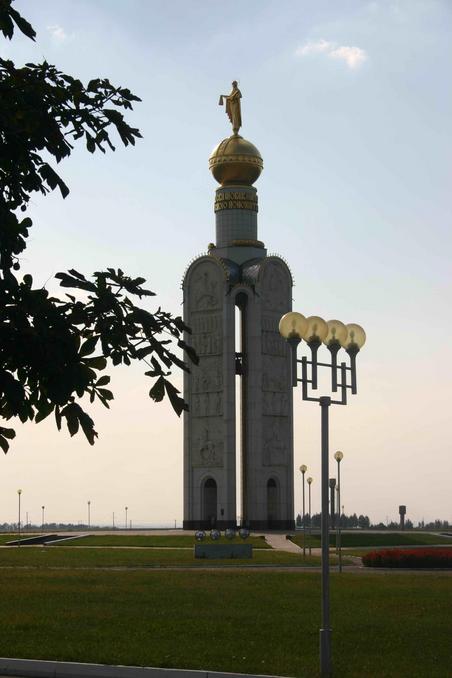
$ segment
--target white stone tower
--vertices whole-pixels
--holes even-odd
[[[184,320],[193,332],[185,338],[197,351],[200,361],[185,378],[184,395],[190,410],[184,414],[184,525],[186,529],[235,526],[237,522],[236,475],[240,463],[241,479],[239,514],[242,523],[253,529],[290,529],[294,527],[293,487],[293,433],[290,358],[287,345],[278,332],[279,319],[292,308],[292,277],[287,264],[278,256],[268,256],[264,244],[258,240],[257,225],[258,201],[254,184],[263,169],[262,157],[255,146],[238,135],[237,117],[233,118],[226,104],[235,133],[216,146],[209,160],[209,167],[220,186],[215,195],[216,243],[209,245],[208,253],[193,260],[185,274],[183,284]],[[240,416],[236,416],[238,397],[240,404]]]

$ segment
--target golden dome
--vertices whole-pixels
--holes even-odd
[[[263,168],[263,160],[257,148],[250,142],[238,135],[234,135],[222,141],[218,145],[213,151],[209,159],[209,167],[214,177],[222,186],[231,185],[247,185],[251,186],[259,177]]]

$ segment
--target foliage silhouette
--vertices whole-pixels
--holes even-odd
[[[173,366],[188,371],[188,364],[173,353],[174,340],[192,362],[197,362],[196,354],[181,338],[183,331],[190,331],[179,317],[174,317],[160,308],[153,313],[135,305],[134,300],[156,295],[143,286],[145,278],[130,278],[123,271],[110,268],[87,277],[75,269],[57,274],[61,287],[80,291],[60,299],[50,296],[45,288],[34,288],[31,275],[15,276],[21,267],[20,256],[25,250],[32,220],[23,214],[34,191],[45,194],[58,188],[64,199],[70,192],[61,176],[50,163],[69,157],[76,141],[84,141],[89,152],[115,150],[110,134],[115,131],[125,146],[133,145],[142,134],[126,122],[120,109],[132,110],[132,103],[141,100],[126,88],[113,86],[107,79],[94,78],[87,85],[44,61],[40,64],[29,63],[18,69],[11,60],[0,59],[0,137],[2,149],[0,157],[0,416],[5,419],[33,420],[38,423],[53,413],[59,430],[64,418],[71,437],[81,429],[91,445],[97,436],[93,420],[78,401],[87,395],[91,403],[98,400],[107,408],[114,395],[107,387],[111,377],[98,374],[106,369],[108,358],[113,366],[143,360],[150,369],[144,373],[155,380],[148,394],[156,403],[167,395],[178,416],[186,406],[178,391],[168,379]],[[12,0],[0,0],[0,31],[10,40],[16,27],[31,39],[35,38],[35,30],[12,6]],[[15,433],[13,429],[0,426],[0,446],[6,454]]]

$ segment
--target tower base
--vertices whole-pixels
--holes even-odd
[[[283,531],[287,530],[291,531],[295,529],[295,520],[273,520],[269,521],[261,520],[252,520],[250,521],[246,521],[245,526],[252,531]],[[217,520],[213,526],[210,521],[196,520],[183,520],[183,530],[204,530],[217,529],[221,531],[230,528],[239,529],[241,526],[236,525],[235,521]]]

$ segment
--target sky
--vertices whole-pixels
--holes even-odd
[[[410,520],[452,519],[451,360],[452,229],[450,204],[452,95],[450,86],[452,6],[448,0],[335,0],[231,0],[227,3],[192,0],[40,0],[39,4],[18,0],[15,5],[37,30],[36,44],[22,36],[0,43],[0,55],[19,64],[44,59],[84,81],[102,76],[142,97],[127,120],[144,134],[134,149],[118,146],[114,154],[92,156],[81,146],[58,169],[72,192],[65,201],[56,192],[48,197],[33,196],[29,211],[34,223],[21,270],[33,274],[35,282],[57,292],[54,274],[73,267],[86,273],[118,265],[130,275],[143,275],[158,296],[147,306],[182,314],[180,282],[187,264],[215,238],[213,199],[216,185],[206,166],[211,149],[231,131],[218,99],[236,78],[242,93],[242,134],[258,147],[264,159],[264,172],[256,185],[259,195],[259,239],[289,262],[295,281],[294,310],[363,325],[368,341],[358,359],[359,391],[346,408],[331,409],[330,451],[343,450],[341,499],[346,513],[368,514],[373,522],[397,520],[399,504],[406,504]],[[140,366],[110,370],[115,398],[111,410],[90,407],[100,437],[93,448],[80,434],[71,439],[66,430],[58,433],[52,418],[38,424],[17,425],[17,436],[7,455],[0,459],[0,522],[17,520],[17,488],[22,489],[22,516],[40,524],[42,504],[46,507],[45,521],[86,522],[87,502],[91,501],[91,523],[123,523],[126,504],[133,526],[182,524],[182,424],[167,403],[153,404],[148,397],[149,383]],[[320,510],[320,410],[294,394],[295,470],[304,462],[314,480],[312,511]],[[295,471],[295,510],[301,510],[301,473]]]

